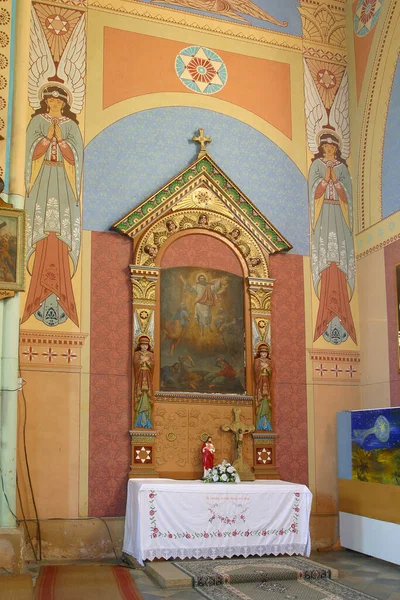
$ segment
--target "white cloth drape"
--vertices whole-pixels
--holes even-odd
[[[139,563],[156,558],[209,558],[256,555],[296,554],[310,556],[309,518],[311,510],[312,494],[306,486],[279,481],[259,481],[235,484],[208,484],[198,481],[180,481],[161,479],[131,479],[128,483],[128,492],[123,551],[133,556]]]

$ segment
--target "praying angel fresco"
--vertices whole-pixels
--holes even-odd
[[[56,326],[69,319],[78,326],[78,317],[71,279],[76,271],[79,259],[81,238],[80,198],[83,158],[83,142],[76,115],[82,111],[85,89],[84,79],[86,46],[85,27],[85,15],[77,14],[72,32],[58,61],[54,60],[37,12],[32,7],[30,39],[30,65],[28,85],[29,102],[34,111],[27,129],[27,140],[25,174],[27,226],[26,269],[32,275],[22,322],[26,321],[32,314],[49,326]]]
[[[355,264],[353,230],[353,205],[351,180],[346,160],[350,152],[350,138],[347,71],[333,74],[325,68],[317,72],[321,82],[321,72],[330,73],[329,82],[340,82],[335,95],[325,95],[325,106],[318,90],[313,74],[305,60],[304,66],[305,82],[305,106],[307,125],[308,144],[314,156],[310,167],[308,180],[309,208],[311,224],[311,266],[314,291],[319,299],[319,304],[314,335],[314,342],[322,335],[327,342],[338,345],[350,338],[357,344],[355,328],[350,306],[355,284]]]

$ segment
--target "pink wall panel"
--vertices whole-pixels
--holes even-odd
[[[221,270],[235,274],[241,277],[243,276],[243,271],[240,263],[234,252],[223,242],[209,235],[195,234],[189,234],[174,241],[167,249],[162,258],[161,263],[162,268],[185,266],[201,267]]]
[[[284,253],[270,256],[270,276],[275,279],[274,290],[272,295],[271,326],[272,330],[273,388],[274,427],[278,434],[277,447],[277,465],[282,479],[289,481],[308,484],[307,406],[306,385],[306,362],[303,273],[303,256]]]
[[[116,516],[125,514],[126,482],[130,459],[131,391],[131,296],[128,267],[131,260],[131,240],[112,233],[92,232],[91,326],[90,335],[91,352],[89,460],[89,516]],[[303,283],[303,265],[301,255],[282,255],[271,256],[270,264],[271,276],[276,279],[272,303],[272,325],[274,409],[276,430],[279,434],[277,445],[277,462],[282,479],[308,484],[306,379]],[[207,244],[202,244],[202,265],[223,269],[239,274],[240,265],[232,252],[217,240],[208,237]],[[186,265],[196,265],[199,246],[190,238],[205,237],[193,235],[183,238],[169,248],[163,258],[162,267],[177,266],[184,256]]]
[[[91,358],[89,432],[89,516],[116,516],[125,514],[126,490],[127,475],[130,463],[130,445],[129,430],[131,426],[131,295],[128,265],[131,261],[132,241],[117,234],[102,232],[92,232],[91,307],[91,321],[90,338]]]
[[[389,360],[390,386],[391,406],[400,406],[400,384],[399,361],[397,333],[397,308],[395,270],[395,265],[400,263],[400,239],[385,247],[384,252],[385,260],[386,282],[387,313],[388,331]]]

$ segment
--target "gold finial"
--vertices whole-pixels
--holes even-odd
[[[204,134],[204,130],[203,128],[199,128],[199,135],[197,136],[193,136],[192,140],[200,143],[200,151],[198,157],[201,157],[207,154],[206,148],[206,144],[212,142],[212,139],[205,136]]]

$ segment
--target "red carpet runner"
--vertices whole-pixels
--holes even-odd
[[[64,566],[47,566],[41,567],[34,591],[34,600],[91,600],[142,600],[129,570],[119,566],[77,566],[68,565]]]

